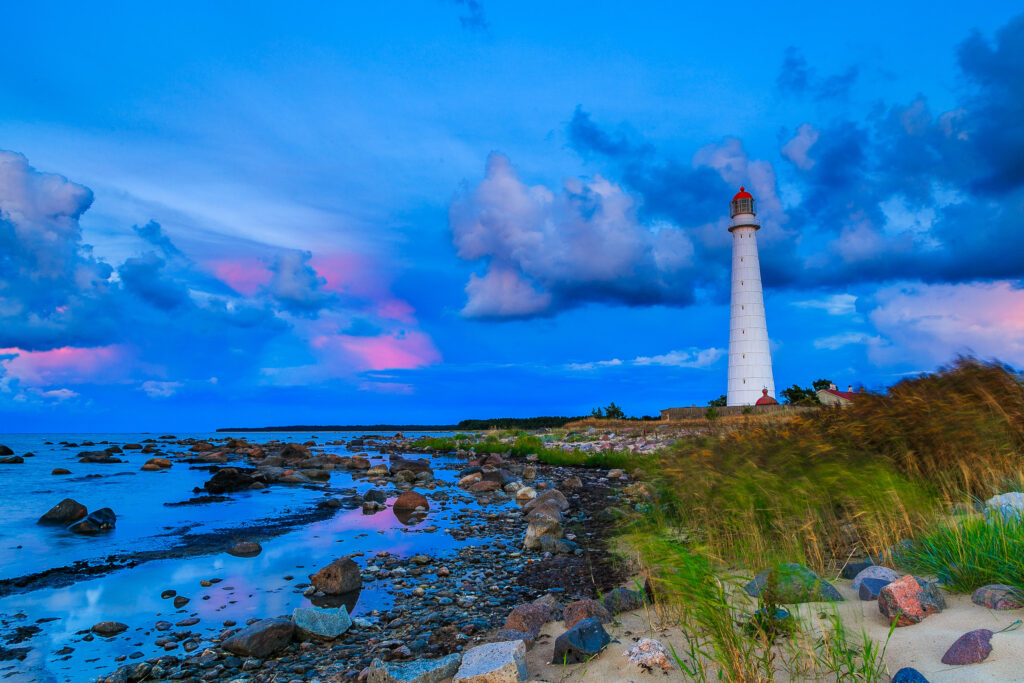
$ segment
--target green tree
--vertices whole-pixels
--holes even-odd
[[[817,390],[828,388],[833,383],[829,380],[825,379],[819,379],[814,381],[811,388],[801,387],[795,384],[779,393],[785,400],[785,402],[791,405],[807,405],[811,406],[820,404],[816,394]]]
[[[622,420],[626,418],[624,411],[612,401],[604,410],[606,420],[607,419]]]
[[[717,398],[710,401],[708,405],[712,407],[723,407],[727,406],[727,395],[722,395]]]
[[[818,379],[813,382],[813,388],[815,392],[823,389],[827,389],[833,384],[831,380],[825,379]]]

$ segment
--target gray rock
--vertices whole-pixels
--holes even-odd
[[[858,594],[861,601],[876,601],[882,589],[892,582],[882,579],[877,579],[867,578],[862,580],[858,589]]]
[[[877,565],[873,565],[865,568],[854,577],[852,586],[855,591],[859,589],[862,581],[866,579],[876,579],[883,580],[889,583],[900,578],[901,575],[895,571],[887,567]]]
[[[523,641],[507,641],[480,645],[465,653],[452,683],[516,683],[527,679],[528,675],[526,660],[526,647]]]
[[[286,648],[291,642],[295,627],[291,619],[285,618],[273,618],[259,621],[249,626],[221,643],[223,649],[240,656],[264,659]]]
[[[91,627],[92,632],[102,636],[110,637],[127,630],[128,626],[122,623],[114,621],[104,621],[96,624]]]
[[[842,601],[843,597],[833,586],[819,577],[808,568],[796,563],[784,563],[763,571],[744,587],[745,592],[754,597],[759,597],[767,590],[771,591],[775,600],[784,604],[791,604],[824,601]]]
[[[994,496],[985,502],[984,513],[985,519],[990,521],[1001,518],[1008,520],[1020,519],[1024,514],[1024,493],[1020,492],[1011,492]]]
[[[348,630],[353,625],[347,610],[344,605],[337,608],[329,609],[313,607],[309,608],[300,607],[293,610],[292,617],[298,636],[303,639],[330,640],[337,638]]]
[[[366,681],[370,683],[437,683],[455,675],[459,668],[462,658],[461,654],[456,653],[437,659],[424,659],[405,663],[385,662],[379,659],[374,659],[370,666]]]
[[[642,594],[623,587],[619,587],[614,589],[602,597],[602,604],[613,614],[617,614],[621,612],[630,611],[641,608],[644,604],[644,599]]]
[[[116,521],[116,514],[109,508],[102,508],[91,513],[83,519],[68,527],[69,530],[77,534],[90,535],[114,528]]]

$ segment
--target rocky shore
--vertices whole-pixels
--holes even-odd
[[[625,582],[626,569],[605,545],[616,506],[624,501],[623,489],[631,483],[626,472],[549,466],[536,461],[536,456],[514,457],[492,454],[425,452],[401,435],[356,439],[323,443],[343,452],[324,453],[316,442],[256,444],[240,438],[218,442],[162,439],[95,450],[98,444],[68,444],[93,449],[79,453],[82,466],[97,467],[130,454],[149,455],[140,467],[146,473],[181,466],[205,469],[210,477],[181,504],[214,505],[240,491],[286,485],[324,489],[323,498],[316,507],[283,521],[279,528],[247,528],[244,533],[187,536],[167,550],[115,558],[101,565],[73,567],[0,583],[0,591],[25,591],[152,560],[215,551],[242,557],[258,557],[263,542],[289,527],[358,508],[367,516],[389,510],[403,524],[418,525],[418,533],[444,534],[459,545],[451,552],[407,556],[382,548],[374,553],[344,555],[304,576],[287,577],[307,601],[287,614],[268,614],[241,622],[209,623],[187,596],[152,588],[166,599],[168,608],[143,623],[100,622],[74,636],[76,640],[120,639],[141,649],[118,657],[101,681],[181,680],[190,681],[403,680],[400,672],[441,669],[455,661],[479,668],[487,663],[462,662],[462,655],[481,644],[523,641],[523,648],[534,647],[538,623],[518,623],[514,615],[531,605],[543,605],[546,619],[561,615],[562,607],[603,595]],[[44,515],[49,523],[74,526],[90,515],[73,500],[64,500]],[[362,590],[385,591],[391,598],[389,608],[349,616]],[[327,483],[335,470],[348,470],[357,486],[332,490]],[[450,512],[445,529],[429,523],[437,509]],[[69,656],[76,645],[72,642],[54,657]],[[216,586],[221,577],[210,576],[202,587]],[[167,654],[147,657],[156,646]]]

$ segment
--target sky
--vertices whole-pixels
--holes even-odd
[[[285,424],[437,423],[502,416],[580,415],[613,401],[632,415],[657,415],[660,408],[704,404],[726,392],[730,248],[728,202],[741,185],[756,195],[762,226],[758,238],[776,388],[823,379],[875,389],[948,364],[960,353],[1024,366],[1024,113],[1024,12],[1010,2],[860,3],[856,9],[828,3],[498,2],[491,0],[383,0],[373,3],[308,3],[12,4],[5,8],[0,65],[0,432],[175,431]]]

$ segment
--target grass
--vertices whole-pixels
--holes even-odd
[[[459,449],[472,450],[478,454],[505,454],[515,457],[523,457],[533,454],[543,463],[557,466],[632,469],[651,462],[651,456],[642,456],[627,450],[584,451],[576,449],[566,450],[546,446],[544,440],[538,436],[517,432],[504,434],[506,439],[515,436],[514,440],[510,441],[501,439],[499,434],[490,434],[478,441],[470,437],[461,440],[450,437],[423,437],[416,442],[416,447],[443,452],[451,452]]]
[[[898,553],[895,559],[899,565],[914,573],[938,576],[945,586],[956,591],[969,592],[988,584],[1006,584],[1024,589],[1024,520],[996,516],[990,521],[977,517],[971,517],[949,523],[939,523],[918,537],[906,548]]]

